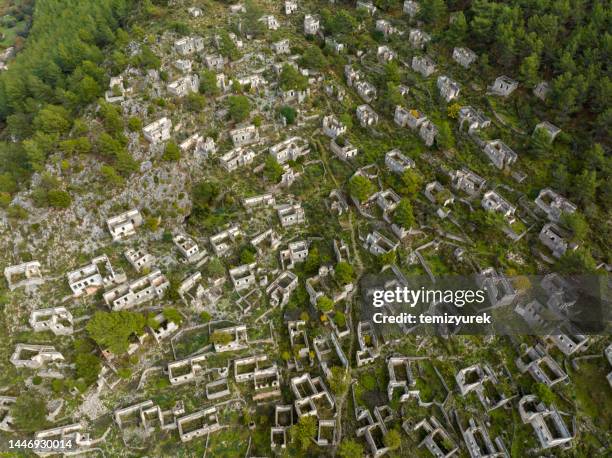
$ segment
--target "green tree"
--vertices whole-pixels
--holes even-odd
[[[573,193],[579,203],[585,206],[594,201],[596,191],[598,184],[596,171],[585,169],[582,172],[574,177]]]
[[[88,386],[92,384],[97,380],[101,367],[100,359],[96,355],[89,353],[77,353],[75,358],[76,376],[79,378],[83,379]]]
[[[572,241],[576,242],[583,241],[586,237],[589,231],[589,226],[586,220],[583,215],[577,212],[571,213],[563,213],[561,217],[561,224],[567,228],[572,232]]]
[[[168,307],[163,309],[163,315],[165,319],[178,325],[182,324],[183,318],[183,317],[177,309],[172,307]]]
[[[327,65],[327,60],[319,47],[315,45],[311,45],[304,52],[302,56],[301,63],[304,67],[313,69],[320,70],[324,69]]]
[[[319,250],[316,246],[310,249],[307,257],[304,264],[304,268],[305,272],[310,273],[314,273],[318,270],[321,263],[320,255]]]
[[[265,160],[264,169],[263,173],[267,180],[273,183],[278,183],[282,177],[283,171],[282,167],[276,160],[273,156],[269,155]]]
[[[396,429],[391,429],[383,436],[383,442],[385,446],[392,450],[398,449],[401,445],[401,436],[400,432]]]
[[[331,374],[329,378],[329,383],[331,391],[337,396],[345,392],[348,388],[350,381],[350,375],[348,371],[343,367],[339,366],[333,366],[330,370]]]
[[[360,202],[364,202],[372,195],[375,190],[374,185],[365,177],[361,175],[354,175],[349,181],[348,186],[349,194],[355,198]]]
[[[445,15],[447,11],[445,3],[443,0],[422,0],[420,4],[419,18],[425,22],[435,25],[440,24]]]
[[[210,260],[207,264],[205,268],[205,273],[211,278],[219,278],[225,274],[225,269],[223,265],[219,259],[215,257]]]
[[[556,270],[561,273],[570,274],[587,274],[595,272],[597,268],[597,264],[588,250],[581,248],[574,250],[567,250],[555,264]]]
[[[356,441],[352,439],[344,438],[340,444],[338,450],[338,456],[341,458],[351,458],[362,457],[364,454],[363,446]]]
[[[179,147],[173,141],[167,143],[162,157],[163,161],[179,161],[181,157],[181,153]]]
[[[349,263],[342,261],[337,263],[335,267],[335,278],[339,283],[343,285],[347,284],[352,283],[354,277],[354,273],[353,268]]]
[[[401,75],[399,66],[395,60],[390,60],[392,61],[387,62],[384,67],[385,77],[386,82],[389,83],[399,84],[401,80]]]
[[[455,45],[462,44],[466,41],[468,32],[468,25],[464,14],[461,10],[455,14],[453,22],[451,23],[447,32],[447,36],[450,42]]]
[[[291,90],[305,91],[308,87],[308,81],[307,77],[303,75],[295,68],[289,64],[285,64],[282,69],[280,74],[279,81],[280,86],[284,91]]]
[[[206,95],[215,96],[219,94],[220,90],[217,84],[217,78],[216,73],[210,70],[203,70],[200,74],[199,92]]]
[[[438,131],[436,137],[436,143],[440,148],[445,149],[449,149],[454,147],[455,141],[454,136],[450,127],[449,123],[446,121],[441,121],[438,127]]]
[[[249,99],[245,96],[241,95],[237,95],[235,96],[231,96],[228,98],[229,110],[230,117],[236,122],[241,122],[248,118],[250,113],[251,107]]]
[[[233,337],[231,334],[217,330],[215,330],[211,336],[211,341],[213,344],[222,345],[226,345],[233,341]]]
[[[57,189],[53,189],[47,192],[47,196],[48,202],[51,207],[64,209],[70,207],[72,200],[69,193],[65,191]]]
[[[324,296],[320,296],[317,300],[317,307],[321,312],[326,313],[330,312],[333,308],[333,301],[329,298],[328,297],[323,295]]]
[[[540,60],[537,54],[533,54],[529,56],[524,58],[522,63],[519,68],[519,72],[521,79],[527,86],[534,87],[540,80],[539,74],[538,72],[540,64]]]
[[[198,93],[189,93],[185,98],[183,103],[186,109],[191,112],[200,112],[205,109],[206,104],[206,100],[204,96]]]
[[[423,180],[422,176],[419,173],[412,169],[406,169],[403,173],[401,177],[402,185],[401,192],[406,195],[411,196],[416,195],[419,191],[421,187]]]
[[[393,219],[395,223],[404,228],[408,229],[416,225],[416,221],[413,213],[413,209],[411,204],[408,199],[402,198],[395,210],[393,214]]]
[[[70,114],[64,107],[55,105],[48,105],[39,111],[33,121],[33,125],[35,129],[46,134],[64,134],[71,128]]]
[[[144,317],[141,313],[126,311],[119,311],[115,312],[96,312],[87,324],[86,328],[91,338],[104,349],[108,348],[113,353],[118,355],[126,352],[129,345],[129,339],[132,335],[142,333],[146,322]]]
[[[297,112],[293,107],[285,105],[280,109],[280,113],[285,119],[287,124],[289,125],[294,124],[295,120],[297,116]]]
[[[315,417],[309,415],[307,416],[302,416],[295,425],[291,426],[289,430],[291,442],[297,444],[302,451],[306,451],[310,446],[316,433],[317,426]]]
[[[33,432],[44,429],[49,425],[46,419],[47,413],[46,403],[40,395],[33,393],[23,393],[18,397],[16,401],[12,406],[12,412],[13,424],[18,431],[27,432]]]
[[[100,169],[101,174],[105,182],[109,184],[114,187],[123,185],[125,181],[123,177],[121,177],[113,167],[108,165],[102,165]]]

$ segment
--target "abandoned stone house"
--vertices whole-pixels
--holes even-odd
[[[487,211],[493,211],[501,213],[505,217],[509,224],[513,224],[515,220],[515,214],[516,208],[500,195],[496,191],[490,190],[485,193],[481,202],[482,207]]]
[[[417,15],[420,10],[420,6],[418,2],[411,0],[404,0],[403,6],[403,10],[404,14],[407,14],[410,18],[414,18]]]
[[[368,12],[369,15],[372,16],[376,13],[377,9],[374,5],[371,0],[357,0],[355,8],[358,9],[362,9]]]
[[[202,15],[202,11],[200,8],[196,7],[189,7],[187,10],[190,15],[195,18],[199,17]]]
[[[412,60],[412,64],[411,64],[413,71],[420,73],[424,77],[428,77],[435,72],[436,68],[435,64],[432,59],[427,56],[414,56]]]
[[[413,48],[419,49],[423,49],[427,43],[431,42],[431,36],[425,32],[419,29],[411,29],[409,33],[409,42]]]
[[[59,352],[55,350],[55,347],[46,345],[40,345],[24,344],[18,343],[16,346],[14,351],[10,358],[10,361],[15,367],[20,368],[39,369],[48,363],[53,362],[59,362],[64,361],[63,355]]]
[[[451,100],[455,99],[459,96],[460,88],[459,84],[457,82],[446,76],[443,75],[438,77],[437,82],[437,86],[441,96],[446,102],[450,102]]]
[[[428,419],[426,418],[415,424],[413,431],[423,430],[424,439],[419,443],[418,447],[420,448],[424,446],[434,457],[445,458],[449,458],[458,452],[459,448],[456,445],[447,431],[435,417],[433,415]],[[405,427],[406,432],[409,432],[407,427]],[[403,426],[407,425],[406,421]]]
[[[204,42],[203,38],[196,36],[192,37],[184,37],[174,42],[174,48],[178,54],[183,56],[202,51],[204,48]]]
[[[567,446],[574,436],[568,429],[559,412],[554,406],[547,407],[534,395],[526,395],[519,400],[518,407],[519,414],[523,423],[530,424],[533,428],[539,441],[541,446],[544,450],[559,446]]]
[[[462,191],[468,194],[469,196],[474,197],[480,194],[484,189],[487,183],[485,179],[466,168],[450,172],[451,184],[454,189]]]
[[[28,287],[40,285],[44,283],[44,279],[41,272],[41,264],[37,261],[31,261],[17,265],[9,266],[4,269],[4,275],[10,291],[12,291],[20,287]]]
[[[177,97],[183,97],[191,93],[197,93],[199,89],[199,76],[196,74],[191,74],[180,78],[172,82],[167,85],[167,89],[170,94]]]
[[[152,318],[154,323],[156,323],[154,327],[150,327],[153,336],[156,342],[159,343],[164,339],[168,338],[177,331],[179,327],[175,322],[169,320],[164,317],[163,313],[159,313]]]
[[[309,154],[310,150],[308,142],[301,137],[294,136],[283,141],[269,148],[270,155],[280,164],[283,164],[289,161],[295,161],[300,157]]]
[[[285,250],[281,250],[279,254],[280,258],[281,265],[283,270],[290,269],[294,267],[296,263],[300,263],[305,261],[308,255],[309,251],[309,245],[307,241],[302,240],[300,241],[292,242],[288,244],[288,248]]]
[[[399,244],[398,242],[394,242],[377,231],[373,231],[367,235],[364,244],[364,248],[374,255],[377,256],[388,253],[395,250]]]
[[[154,144],[162,142],[168,140],[170,137],[172,126],[171,120],[166,117],[160,119],[149,124],[142,129],[143,135],[150,143]]]
[[[56,307],[52,308],[33,310],[30,315],[29,322],[35,332],[51,331],[55,335],[70,335],[74,332],[73,325],[73,315],[64,307]]]
[[[330,148],[333,153],[341,160],[345,161],[356,157],[358,153],[358,148],[354,147],[347,139],[343,138],[340,145],[337,139],[330,139]]]
[[[294,13],[298,10],[298,6],[297,1],[293,0],[285,0],[284,5],[285,15],[290,15]]]
[[[133,209],[111,218],[107,219],[106,223],[113,239],[113,241],[120,241],[136,234],[136,228],[142,225],[143,221],[142,217],[137,209]]]
[[[534,129],[534,134],[539,130],[543,130],[547,134],[549,138],[551,143],[552,143],[558,134],[561,133],[561,129],[551,123],[547,121],[543,121],[536,125]]]
[[[484,114],[481,110],[477,110],[470,106],[465,106],[460,108],[458,115],[459,127],[461,130],[466,122],[468,126],[468,132],[473,132],[479,129],[482,129],[491,126],[491,120],[487,117]]]
[[[374,194],[371,198],[371,200],[375,200],[379,208],[386,214],[392,212],[397,206],[400,202],[401,198],[393,189],[390,188]]]
[[[303,209],[300,203],[296,203],[294,204],[286,204],[278,206],[276,208],[281,225],[285,228],[291,226],[305,223],[305,214]]]
[[[522,355],[517,358],[515,362],[518,369],[521,373],[529,373],[537,383],[542,383],[550,387],[567,380],[568,376],[557,362],[546,351],[542,345],[538,344],[528,348]]]
[[[123,79],[122,75],[117,77],[110,77],[109,88],[105,93],[105,99],[108,103],[123,102],[126,91],[124,87]]]
[[[214,342],[213,344],[215,352],[220,353],[230,351],[236,351],[248,348],[248,338],[246,325],[238,325],[217,329],[212,334],[218,333],[220,335],[228,335],[232,338],[227,342]]]
[[[222,426],[219,422],[217,408],[213,406],[199,411],[176,419],[179,436],[182,442],[187,442],[195,438],[204,436],[220,430]]]
[[[231,172],[241,167],[248,165],[252,163],[255,157],[255,152],[250,149],[238,147],[231,150],[220,157],[219,160],[222,167],[229,172]]]
[[[285,271],[280,273],[278,277],[270,283],[266,289],[266,293],[270,299],[270,304],[272,307],[283,306],[287,304],[292,292],[298,287],[298,277],[292,271]]]
[[[167,369],[169,380],[172,385],[179,385],[193,381],[203,376],[206,368],[205,362],[207,358],[206,355],[198,355],[196,356],[168,363]]]
[[[366,81],[357,81],[354,86],[358,94],[365,102],[369,103],[373,101],[377,96],[377,92],[376,87],[372,84]]]
[[[426,145],[426,146],[430,147],[433,145],[438,131],[436,127],[431,121],[427,120],[422,123],[419,129],[419,135]]]
[[[492,93],[499,96],[506,97],[510,95],[518,86],[518,82],[504,75],[498,77],[488,89]]]
[[[455,47],[453,51],[452,57],[456,62],[462,66],[467,69],[472,63],[476,61],[477,57],[476,53],[468,48],[460,47]]]
[[[383,33],[385,37],[387,37],[392,34],[398,33],[398,30],[387,20],[383,19],[379,19],[378,21],[377,19],[375,26],[376,30]]]
[[[277,30],[281,26],[280,25],[277,19],[272,15],[265,15],[259,19],[259,21],[264,23],[268,30]]]
[[[470,418],[466,428],[459,419],[459,414],[455,411],[455,416],[459,425],[464,440],[467,446],[471,458],[503,458],[507,457],[506,448],[500,436],[493,441],[491,440],[488,429],[483,421],[476,422],[474,418]]]
[[[182,142],[179,146],[180,150],[185,153],[192,149],[195,157],[200,159],[204,159],[208,157],[208,155],[216,152],[216,145],[213,139],[209,137],[204,138],[201,134],[195,133],[189,137]]]
[[[546,223],[542,228],[539,235],[539,239],[542,243],[544,245],[550,249],[554,257],[560,258],[565,254],[568,249],[575,250],[578,246],[578,245],[570,241],[567,233],[554,223]]]
[[[290,386],[295,398],[294,405],[297,414],[300,419],[303,416],[312,415],[318,418],[320,409],[334,409],[335,405],[333,398],[320,376],[312,378],[308,372],[304,374],[294,377],[290,381]]]
[[[84,294],[89,295],[101,288],[107,288],[114,284],[124,283],[127,279],[125,272],[120,269],[114,269],[106,255],[103,255],[92,259],[91,263],[83,267],[67,273],[68,282],[74,296],[78,297]]]
[[[225,59],[223,56],[219,55],[208,54],[204,59],[206,65],[209,70],[218,71],[223,71],[225,64]]]
[[[344,73],[346,80],[347,84],[349,87],[353,87],[355,83],[359,81],[361,78],[361,73],[353,68],[352,66],[347,64],[344,68]]]
[[[156,262],[156,258],[152,255],[148,253],[141,249],[130,248],[125,251],[124,255],[126,259],[138,273],[144,269],[148,269],[152,267]]]
[[[43,457],[52,456],[57,454],[56,450],[51,447],[42,444],[56,443],[73,444],[69,447],[70,453],[79,454],[85,454],[94,445],[105,440],[105,435],[93,440],[88,433],[84,431],[84,426],[80,423],[75,423],[67,425],[39,431],[34,434],[34,448],[31,450],[38,456]]]
[[[414,130],[418,128],[427,121],[427,117],[422,113],[418,110],[414,109],[408,110],[398,105],[397,104],[394,116],[394,120],[396,124],[402,127],[407,126]]]
[[[541,82],[537,84],[533,90],[533,92],[534,96],[542,100],[543,101],[546,99],[547,95],[550,91],[550,85],[549,83],[545,81],[541,81]]]
[[[399,149],[392,149],[385,154],[385,164],[388,169],[392,172],[399,174],[403,174],[406,170],[415,167],[415,162],[410,158],[402,154]]]
[[[326,48],[327,48],[333,51],[333,52],[337,54],[341,53],[345,50],[345,46],[343,43],[339,42],[334,38],[330,36],[329,36],[325,38],[325,42]]]
[[[271,47],[273,51],[277,54],[289,54],[290,52],[290,42],[288,39],[284,39],[279,41],[272,44]]]
[[[558,222],[563,214],[569,214],[573,213],[577,210],[577,206],[564,197],[558,194],[550,188],[544,188],[539,193],[535,201],[536,206],[545,213],[550,221]]]
[[[176,59],[178,60],[174,61],[173,66],[178,70],[183,73],[191,73],[193,64],[191,60],[187,59]]]
[[[256,263],[251,263],[238,266],[229,270],[229,275],[232,282],[236,291],[241,291],[249,288],[256,283],[256,279],[255,274]]]
[[[513,164],[517,159],[517,154],[507,145],[502,141],[498,139],[487,141],[483,150],[491,162],[500,170]]]
[[[258,129],[254,125],[250,125],[245,127],[235,129],[230,131],[230,136],[235,147],[239,147],[247,145],[258,142],[260,138]]]
[[[378,122],[378,115],[368,104],[364,104],[357,107],[356,111],[356,115],[360,123],[361,127],[366,128],[366,127],[376,125]]]
[[[476,282],[480,289],[484,289],[486,291],[490,306],[480,308],[480,310],[484,310],[490,308],[505,306],[512,304],[517,297],[517,293],[508,278],[503,273],[499,273],[492,267],[484,269],[476,276]]]
[[[122,284],[105,293],[103,296],[105,303],[114,311],[129,309],[148,301],[162,298],[166,289],[171,285],[166,277],[157,269],[150,273],[132,282]]]
[[[377,47],[377,57],[380,62],[386,63],[391,61],[397,58],[397,54],[389,47],[385,45]]]
[[[244,234],[240,229],[238,225],[232,225],[231,227],[216,234],[211,236],[209,240],[215,254],[215,255],[219,257],[224,256],[229,253],[233,244],[237,242]]]
[[[369,321],[360,321],[357,326],[357,339],[359,348],[356,352],[356,358],[357,368],[371,363],[380,355],[379,346],[377,337],[371,322]]]
[[[328,115],[323,118],[322,122],[322,126],[324,134],[329,137],[333,139],[343,135],[347,132],[347,127],[339,121],[338,121],[334,115]]]
[[[305,35],[316,35],[319,31],[320,27],[320,23],[318,17],[308,14],[304,18],[304,31]]]
[[[586,351],[589,347],[589,336],[584,334],[574,325],[570,322],[564,322],[559,325],[552,333],[547,336],[547,340],[551,341],[564,355],[570,356],[577,352],[581,352]]]
[[[179,234],[173,237],[173,242],[181,254],[187,262],[196,262],[200,260],[206,253],[205,251],[200,249],[196,242],[191,238],[185,235]]]

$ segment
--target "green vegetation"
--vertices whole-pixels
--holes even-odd
[[[116,312],[96,312],[87,324],[86,328],[91,338],[104,349],[108,349],[115,354],[121,354],[127,352],[130,337],[134,335],[138,335],[142,333],[146,322],[144,316],[140,313],[125,311],[120,311]]]

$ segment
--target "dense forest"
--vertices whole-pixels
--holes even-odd
[[[507,75],[520,80],[524,94],[543,80],[551,84],[545,107],[535,107],[529,97],[515,97],[515,103],[526,118],[544,117],[560,125],[564,132],[560,144],[567,147],[547,148],[532,139],[526,142],[524,152],[549,164],[550,185],[580,204],[585,215],[592,219],[605,222],[612,202],[611,159],[608,155],[612,88],[609,71],[612,42],[610,18],[612,10],[606,0],[516,0],[501,2],[485,0],[464,1],[422,0],[418,19],[434,37],[434,46],[452,47],[462,45],[472,48],[479,56],[478,64],[484,75]],[[0,77],[0,120],[4,123],[3,136],[4,142],[0,143],[0,205],[8,206],[13,196],[27,181],[32,172],[41,170],[49,154],[58,149],[81,152],[94,150],[78,118],[80,109],[99,98],[107,86],[109,73],[119,73],[128,63],[153,68],[157,59],[145,46],[139,56],[140,62],[131,62],[123,53],[128,41],[125,20],[131,7],[137,5],[146,10],[164,2],[121,0],[49,0],[36,3],[32,27],[24,48]],[[135,168],[121,148],[120,121],[115,108],[103,106],[101,112],[108,136],[96,140],[104,149],[113,151],[125,176]],[[322,13],[325,29],[357,26],[352,16],[339,14],[333,22]],[[399,0],[374,0],[379,8],[397,13],[397,18],[408,19],[401,12],[403,2]]]
[[[106,57],[102,49],[122,39],[127,44],[127,34],[120,28],[127,15],[129,2],[124,0],[48,0],[41,2],[36,2],[32,26],[24,48],[10,64],[9,69],[0,75],[0,119],[5,123],[4,136],[5,141],[0,146],[0,193],[12,194],[26,181],[33,170],[40,170],[47,156],[57,147],[61,137],[69,131],[79,108],[93,101],[102,94],[108,83],[107,71],[101,66]]]

